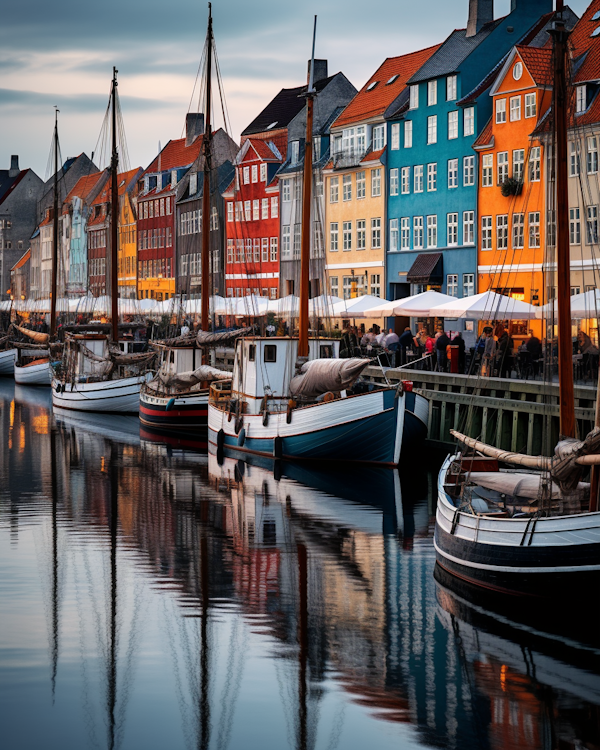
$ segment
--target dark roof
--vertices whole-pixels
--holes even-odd
[[[304,108],[306,101],[304,95],[307,89],[307,85],[287,89],[282,89],[253,121],[246,127],[241,136],[246,136],[259,133],[286,128],[293,118]],[[335,75],[320,80],[313,85],[317,92],[322,91],[333,79]]]
[[[443,255],[440,251],[433,253],[420,253],[415,260],[407,274],[407,281],[410,283],[425,284],[434,283],[439,284],[443,283]]]
[[[8,177],[8,170],[4,170],[0,171],[0,203],[4,201],[8,196],[17,186],[25,176],[30,169],[20,170],[18,174],[12,177]],[[1,176],[4,172],[7,178],[3,181]]]
[[[483,26],[478,33],[470,37],[466,37],[467,29],[460,29],[453,31],[443,44],[411,78],[407,84],[413,84],[443,76],[456,72],[461,64],[494,30],[504,18],[499,18]]]

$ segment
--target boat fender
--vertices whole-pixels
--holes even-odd
[[[234,429],[235,429],[236,436],[239,433],[243,426],[243,418],[241,415],[236,417]]]
[[[57,394],[60,394],[63,390],[61,383],[57,383],[55,387],[55,390]]]
[[[263,426],[267,427],[269,420],[269,412],[265,410],[263,414],[262,422]]]
[[[292,420],[292,412],[293,410],[296,406],[296,402],[292,399],[291,398],[288,402],[287,412],[286,416],[286,420],[287,424],[290,424]]]
[[[223,429],[220,429],[217,434],[217,449],[219,450],[223,450],[225,441],[225,434]]]
[[[244,445],[246,436],[246,432],[245,428],[242,428],[239,433],[238,438],[238,444],[241,448]]]
[[[171,398],[167,403],[166,407],[166,411],[167,411],[171,410],[175,403],[175,399],[173,398]]]
[[[281,459],[283,454],[283,438],[279,436],[274,438],[273,445],[273,457],[276,459]]]

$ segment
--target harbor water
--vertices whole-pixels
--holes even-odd
[[[553,614],[531,618],[523,601],[500,611],[436,571],[433,530],[438,463],[427,452],[395,471],[355,467],[257,466],[209,455],[201,438],[181,440],[146,433],[137,418],[52,411],[50,389],[21,387],[0,378],[0,743],[3,750],[118,748],[127,749],[304,750],[430,748],[590,749],[600,747],[600,639],[576,619],[561,618],[559,601]],[[589,617],[597,617],[596,592],[590,592]]]

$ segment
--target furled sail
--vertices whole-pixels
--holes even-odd
[[[293,377],[290,383],[290,395],[295,398],[308,400],[319,396],[327,392],[339,392],[351,387],[364,369],[370,364],[370,359],[354,358],[346,359],[320,359],[310,360],[304,363],[299,374]]]
[[[18,331],[22,334],[28,337],[34,341],[39,344],[46,344],[49,340],[49,334],[44,333],[30,330],[17,325],[13,324],[14,329]]]
[[[197,341],[199,345],[224,345],[242,336],[250,335],[254,333],[254,327],[246,327],[244,328],[231,331],[226,331],[215,333],[200,330],[197,334]]]
[[[189,388],[203,381],[210,381],[231,379],[231,372],[224,371],[207,365],[203,365],[195,370],[171,375],[167,373],[159,372],[159,378],[167,386],[178,388]]]
[[[471,472],[468,476],[469,481],[487,489],[515,497],[525,498],[534,500],[538,498],[542,489],[543,474],[497,472]],[[551,485],[552,491],[551,495],[552,499],[560,499],[562,496],[560,488],[554,481]],[[580,482],[577,489],[583,492],[589,492],[589,484]]]

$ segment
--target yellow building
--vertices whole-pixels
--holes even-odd
[[[138,178],[142,171],[141,167],[119,175],[119,210],[118,233],[118,281],[119,297],[126,299],[137,299],[137,244],[136,215],[133,197]]]

